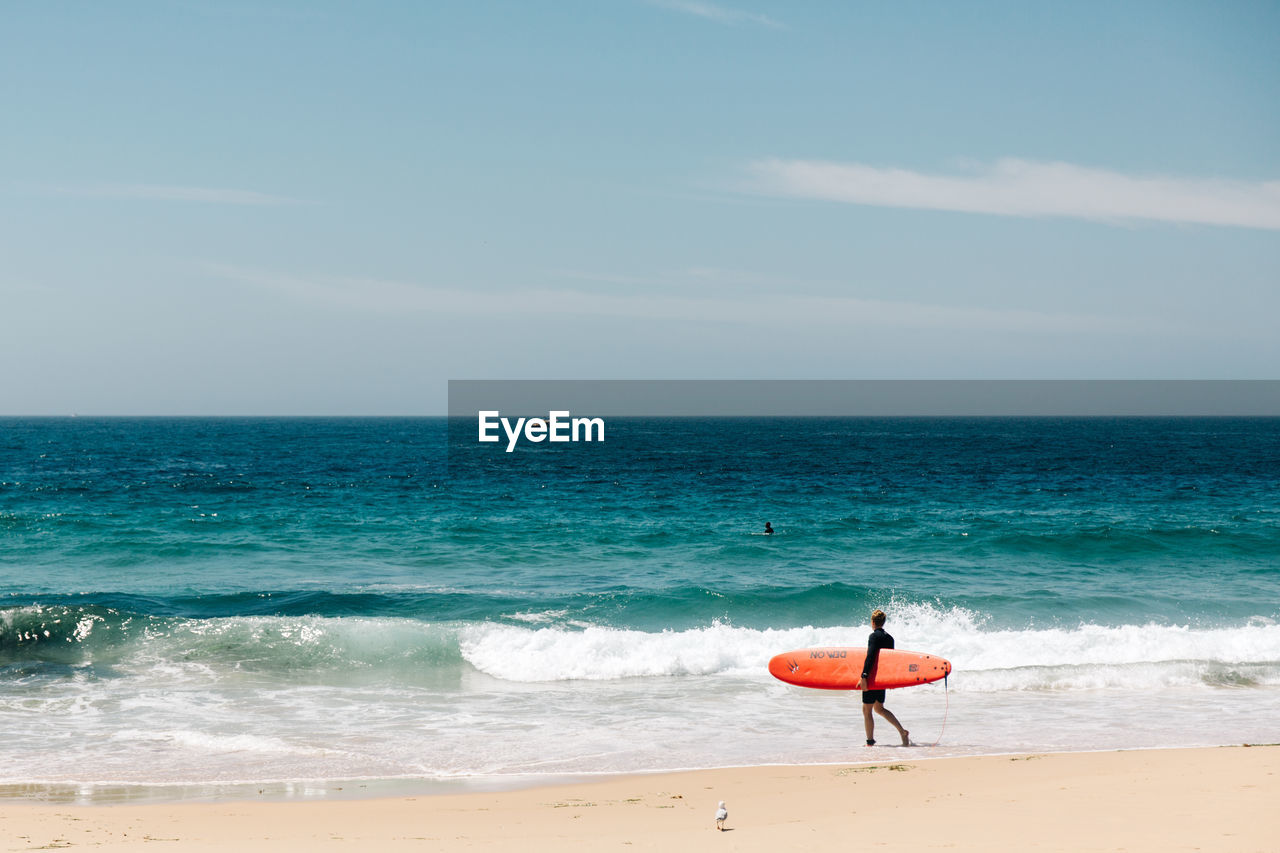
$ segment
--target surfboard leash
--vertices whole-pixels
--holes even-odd
[[[944,693],[945,697],[944,716],[938,738],[931,746],[936,747],[940,742],[944,733],[949,711],[949,672],[944,678]]]

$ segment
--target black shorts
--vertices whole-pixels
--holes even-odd
[[[884,703],[886,696],[886,690],[870,690],[862,692],[862,703],[865,705],[871,705],[877,702]]]

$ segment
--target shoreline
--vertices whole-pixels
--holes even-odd
[[[1180,850],[1263,851],[1280,832],[1272,804],[1280,791],[1280,744],[922,758],[887,750],[878,762],[754,767],[597,777],[500,791],[271,801],[229,800],[81,805],[0,800],[0,836],[12,850],[91,845],[101,850],[130,850],[160,841],[177,850],[342,850],[455,849],[546,851],[616,849],[710,849],[712,844],[732,850],[847,850],[851,840],[870,832],[863,846],[933,850]],[[712,817],[719,799],[729,804],[728,833],[716,832]]]
[[[895,744],[881,744],[881,757],[800,763],[770,763],[648,770],[623,770],[574,773],[479,776],[463,776],[454,778],[384,777],[218,782],[46,782],[0,783],[0,809],[8,805],[42,805],[92,808],[130,805],[149,806],[156,805],[270,803],[281,804],[499,794],[582,785],[602,784],[628,778],[677,777],[686,775],[728,773],[772,769],[794,770],[855,767],[887,763],[937,762],[986,758],[1019,758],[1027,756],[1076,755],[1269,747],[1280,747],[1280,743],[1242,743],[1177,746],[1138,746],[1120,749],[1106,747],[1086,750],[1017,750],[987,753],[928,755],[929,744],[913,744],[898,758],[889,753],[904,748]]]
[[[263,803],[281,804],[483,795],[602,784],[630,778],[640,779],[775,769],[801,771],[806,769],[845,768],[882,764],[923,763],[984,759],[1152,752],[1173,752],[1220,749],[1280,747],[1280,743],[1241,743],[1180,746],[1144,746],[1074,750],[1018,750],[988,753],[928,755],[928,744],[914,744],[899,757],[891,753],[904,748],[894,744],[881,744],[884,751],[878,758],[853,757],[848,760],[801,763],[776,763],[648,770],[624,770],[575,773],[480,776],[463,776],[455,778],[383,777],[189,783],[108,782],[48,782],[0,783],[0,809],[10,805],[96,807]]]

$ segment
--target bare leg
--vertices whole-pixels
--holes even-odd
[[[895,715],[890,711],[884,708],[883,703],[877,701],[873,706],[875,711],[891,723],[897,730],[902,740],[902,746],[910,746],[909,732],[901,726]],[[872,719],[869,709],[865,712],[868,720]],[[868,721],[868,730],[872,724]]]
[[[866,737],[869,746],[874,742],[874,719],[872,715],[872,706],[868,704],[862,704]]]

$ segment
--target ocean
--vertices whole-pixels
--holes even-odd
[[[476,426],[440,418],[0,418],[0,795],[27,797],[213,796],[254,790],[296,797],[529,785],[566,776],[750,765],[904,760],[960,755],[1280,742],[1280,418],[612,418],[604,443],[504,448],[464,440]],[[941,655],[954,664],[949,681],[890,692],[888,702],[918,747],[865,747],[859,694],[792,688],[768,676],[766,661],[778,652],[819,644],[865,646],[871,609],[883,608],[898,647]],[[876,738],[892,744],[893,730],[880,720]]]

